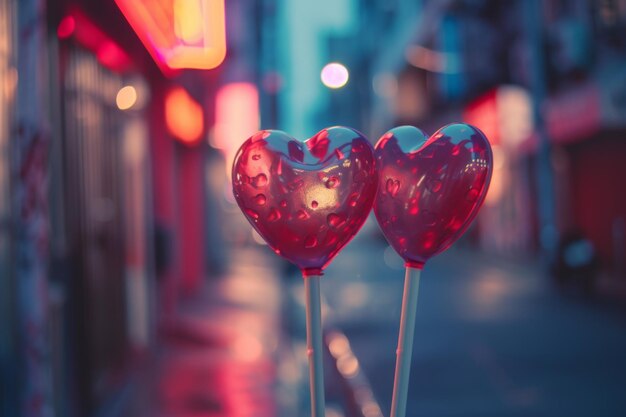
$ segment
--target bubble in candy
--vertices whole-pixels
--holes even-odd
[[[374,205],[374,211],[379,224],[388,242],[406,262],[407,266],[421,269],[426,261],[436,254],[445,250],[465,232],[477,214],[486,196],[492,172],[493,158],[489,142],[481,131],[470,125],[459,123],[445,126],[428,138],[421,130],[411,126],[397,127],[384,134],[375,146],[376,161],[379,174],[378,192]]]
[[[318,275],[359,230],[367,218],[375,197],[378,178],[372,146],[358,131],[344,127],[332,127],[323,130],[302,143],[281,131],[269,130],[260,131],[244,142],[237,154],[233,166],[232,176],[234,197],[248,220],[274,251],[301,268],[305,275]]]

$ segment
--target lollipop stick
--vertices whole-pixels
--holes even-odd
[[[307,352],[309,359],[310,395],[311,401],[311,417],[324,417],[325,413],[325,399],[323,369],[322,331],[321,320],[320,283],[320,276],[313,275],[311,276],[304,276],[306,303],[306,321],[307,343]]]
[[[407,266],[406,270],[401,315],[397,353],[391,411],[390,417],[405,417],[409,381],[416,314],[420,276],[421,270]]]

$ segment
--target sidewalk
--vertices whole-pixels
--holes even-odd
[[[144,377],[133,417],[277,417],[281,407],[276,396],[278,373],[277,359],[281,355],[281,299],[280,278],[272,261],[267,255],[254,248],[237,249],[233,258],[240,260],[224,277],[207,282],[202,290],[193,299],[187,300],[179,313],[165,322],[160,331],[160,350],[153,366]]]

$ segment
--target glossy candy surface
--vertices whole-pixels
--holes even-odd
[[[384,234],[391,245],[405,261],[408,266],[419,268],[432,256],[446,249],[463,234],[477,214],[487,192],[492,172],[492,154],[489,142],[478,129],[466,124],[451,124],[442,128],[430,137],[415,127],[405,126],[394,128],[381,137],[375,148],[376,161],[379,174],[379,189],[374,205],[375,215]]]
[[[361,228],[371,209],[376,192],[377,176],[372,146],[358,131],[344,127],[333,127],[323,130],[303,143],[280,131],[267,130],[258,132],[246,141],[239,150],[233,165],[233,191],[237,202],[246,217],[273,250],[302,269],[304,274],[318,274]]]

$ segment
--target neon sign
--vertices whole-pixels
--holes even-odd
[[[118,6],[133,29],[163,72],[167,74],[172,70],[189,68],[194,69],[212,69],[220,65],[226,56],[225,21],[225,13],[224,0],[115,0]]]

